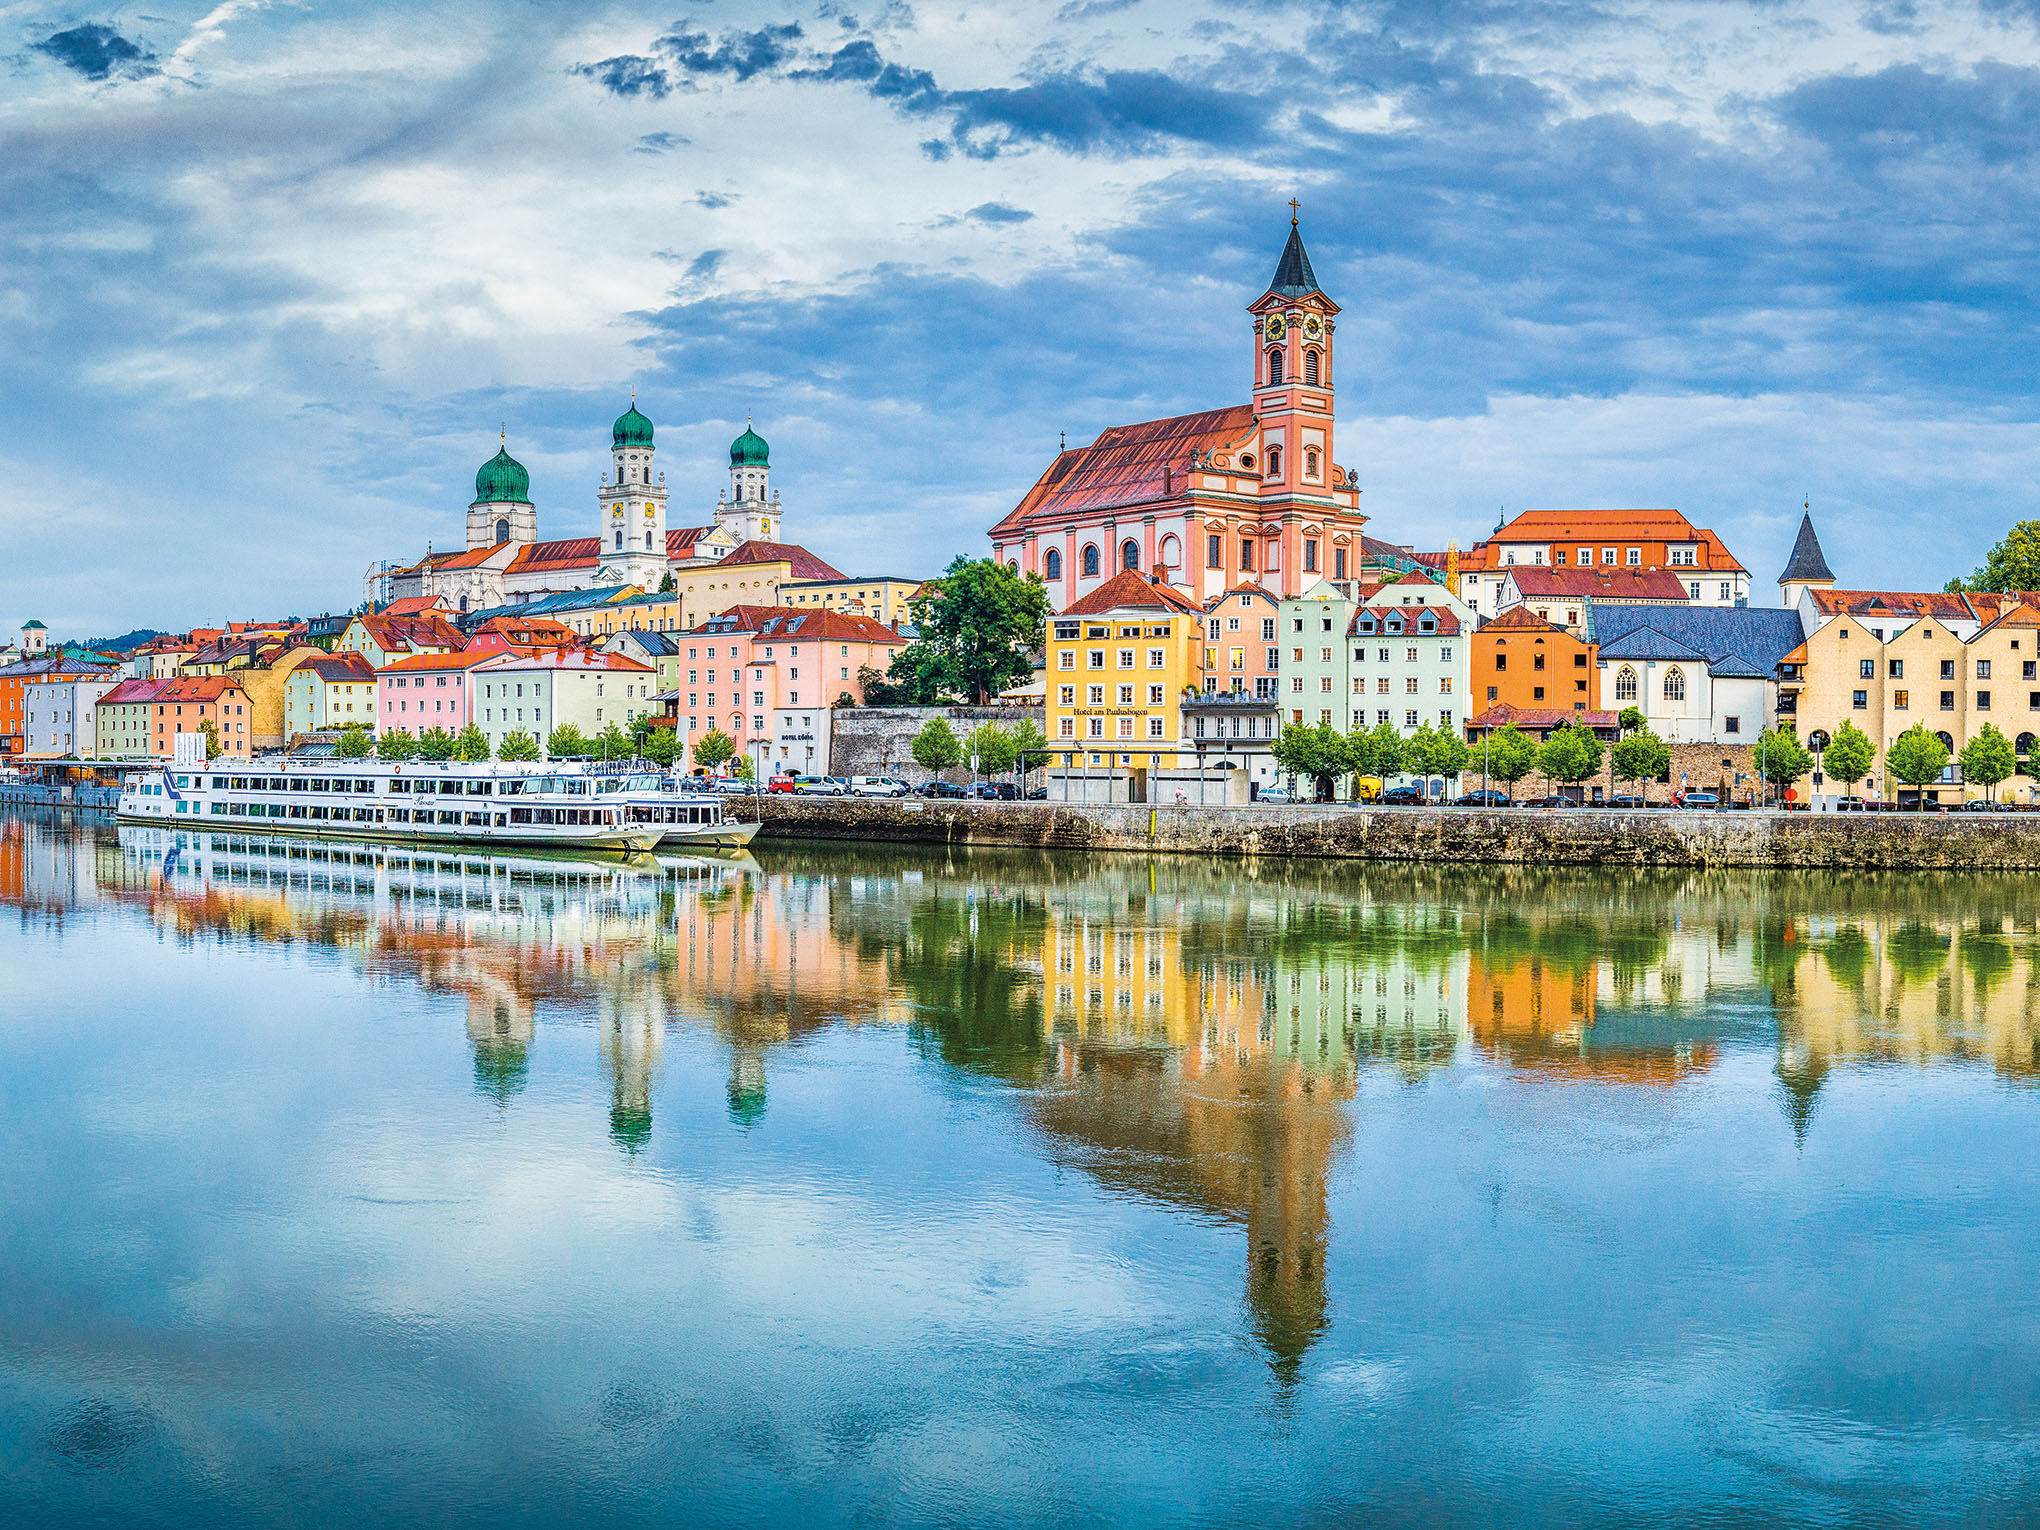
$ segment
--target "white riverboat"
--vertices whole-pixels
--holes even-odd
[[[741,846],[757,826],[725,823],[720,799],[681,793],[656,774],[634,775],[564,763],[335,760],[214,761],[202,765],[183,761],[129,780],[119,798],[118,816],[126,822],[181,828],[228,829],[387,841],[647,851],[664,841],[684,841],[714,848]]]

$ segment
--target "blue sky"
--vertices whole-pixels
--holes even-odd
[[[459,540],[473,473],[506,425],[551,536],[585,532],[611,420],[634,387],[657,427],[677,525],[706,519],[747,412],[769,439],[792,534],[849,571],[932,572],[1013,504],[1067,434],[1245,398],[1244,309],[1271,272],[1295,194],[1319,278],[1340,303],[1341,461],[1358,470],[1375,532],[1430,547],[1484,533],[1504,506],[1675,505],[1722,533],[1762,583],[1775,576],[1809,495],[1838,575],[1858,585],[1938,587],[2031,506],[2040,464],[2034,288],[2040,157],[2040,1],[1394,0],[1344,5],[1142,0],[953,4],[226,3],[0,9],[0,625],[39,615],[61,636],[350,606],[369,564]]]

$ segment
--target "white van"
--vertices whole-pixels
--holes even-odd
[[[873,776],[852,777],[850,789],[852,795],[870,797],[903,797],[909,795],[911,790],[905,783],[892,778]]]

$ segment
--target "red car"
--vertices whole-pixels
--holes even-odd
[[[776,775],[768,781],[767,790],[768,794],[791,794],[795,792],[797,784],[801,778],[795,775]]]

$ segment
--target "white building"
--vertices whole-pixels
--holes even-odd
[[[508,653],[477,666],[472,673],[474,718],[495,750],[510,733],[527,732],[543,744],[553,730],[570,724],[591,738],[613,723],[628,734],[635,723],[652,711],[656,684],[656,670],[623,655],[572,651],[526,656]]]
[[[1773,608],[1671,607],[1596,602],[1590,604],[1591,637],[1598,643],[1599,690],[1604,711],[1641,710],[1650,729],[1668,743],[1754,743],[1759,732],[1776,723],[1778,664],[1803,641],[1798,612]]]
[[[96,753],[96,708],[101,697],[116,686],[123,677],[111,669],[101,676],[91,678],[67,675],[24,685],[24,756],[31,758],[85,757]]]

